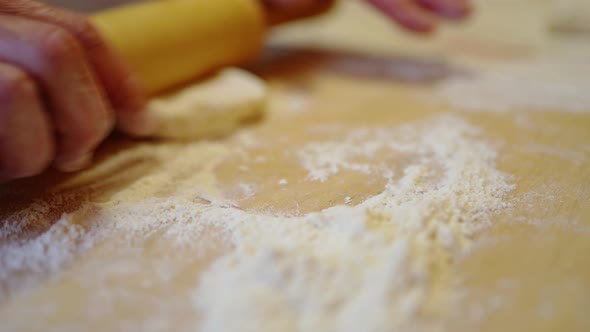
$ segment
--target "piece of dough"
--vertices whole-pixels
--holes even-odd
[[[209,79],[166,95],[155,98],[148,104],[148,110],[156,119],[160,123],[154,137],[178,139],[188,139],[216,137],[224,135],[235,129],[244,122],[261,116],[265,108],[268,90],[265,81],[242,69],[230,68],[222,71]]]

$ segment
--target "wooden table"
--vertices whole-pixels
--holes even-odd
[[[309,142],[305,129],[324,123],[337,124],[346,129],[382,125],[394,126],[450,112],[481,129],[481,137],[500,149],[496,168],[511,175],[516,186],[506,199],[513,206],[494,216],[490,226],[473,236],[473,247],[449,267],[450,279],[462,283],[463,297],[445,315],[442,329],[450,331],[590,331],[590,155],[590,104],[585,112],[548,111],[474,112],[430,101],[423,96],[437,95],[437,85],[466,71],[561,52],[565,42],[550,35],[542,18],[547,9],[533,1],[488,1],[468,27],[447,28],[431,40],[416,39],[394,29],[356,2],[345,2],[330,17],[286,28],[272,36],[273,51],[253,69],[271,82],[273,96],[269,114],[262,122],[247,128],[236,135],[202,147],[194,147],[195,143],[136,142],[116,137],[103,148],[94,169],[71,176],[50,173],[1,187],[3,229],[21,227],[1,241],[42,237],[64,212],[74,212],[77,226],[89,230],[97,212],[87,205],[124,200],[172,196],[190,186],[190,168],[168,179],[171,183],[142,194],[128,191],[140,180],[166,167],[185,167],[178,159],[173,165],[151,155],[164,145],[170,155],[210,150],[211,157],[223,155],[224,161],[215,165],[220,195],[240,205],[243,210],[288,215],[302,215],[340,204],[349,197],[349,204],[357,204],[381,191],[385,181],[354,172],[339,174],[326,183],[300,181],[307,174],[289,157],[281,157],[281,151]],[[153,301],[171,294],[182,294],[192,288],[200,273],[215,257],[232,249],[214,241],[204,257],[189,259],[190,251],[178,251],[170,257],[171,246],[154,238],[131,249],[122,246],[126,233],[108,238],[80,254],[75,246],[64,266],[35,272],[35,267],[21,271],[23,284],[31,277],[33,288],[27,292],[19,283],[0,280],[0,286],[11,297],[0,300],[0,321],[19,327],[86,326],[84,320],[93,321],[89,329],[106,330],[120,326],[117,318],[141,320],[158,311],[171,315],[179,325],[190,320],[190,309],[167,312],[165,307],[157,309]],[[115,274],[100,285],[121,293],[114,315],[87,317],[88,306],[99,302],[101,289],[85,288],[80,276],[90,276],[98,264],[134,263],[143,266],[140,274]],[[147,267],[165,258],[170,265],[187,266],[170,283],[143,288],[136,280],[146,280],[155,273]],[[249,161],[246,176],[238,166],[244,163],[239,154],[219,152],[248,139],[267,142],[265,147],[251,150],[265,162]],[[257,194],[249,197],[235,187],[239,183],[257,183]],[[580,59],[590,59],[582,44],[567,43]],[[300,95],[306,96],[308,111],[296,113]],[[18,211],[39,209],[40,213],[24,218]],[[294,112],[280,112],[292,96]],[[53,304],[58,312],[43,314]],[[281,179],[297,185],[280,186]],[[204,161],[190,167],[206,167]],[[403,68],[414,68],[410,74]]]

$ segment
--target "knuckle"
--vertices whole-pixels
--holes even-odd
[[[52,162],[55,152],[55,144],[47,115],[41,112],[29,114],[26,118],[21,117],[29,110],[16,110],[21,115],[16,117],[18,121],[11,121],[12,125],[12,130],[3,133],[5,136],[0,149],[0,165],[1,173],[15,178],[22,177],[26,177],[38,174],[45,170]],[[30,128],[30,130],[22,130],[25,128]]]
[[[50,154],[48,149],[39,149],[38,154],[32,159],[22,167],[20,176],[25,177],[36,175],[41,173],[49,167],[52,161],[52,155]]]
[[[36,174],[41,172],[49,167],[53,160],[55,152],[55,149],[52,143],[48,141],[44,146],[44,147],[40,149],[37,159],[37,163],[31,171]]]
[[[60,27],[53,26],[47,29],[49,30],[41,38],[40,51],[47,62],[52,65],[58,63],[62,63],[68,59],[79,50],[78,42],[68,31]]]
[[[75,28],[75,32],[79,39],[84,43],[85,47],[89,49],[93,49],[105,46],[105,42],[93,24],[89,20],[84,17],[80,17],[79,19],[76,19]]]
[[[30,147],[30,149],[26,151],[20,151],[23,153],[19,156],[13,157],[10,162],[4,163],[2,173],[8,174],[12,177],[17,178],[33,176],[41,173],[50,166],[53,158],[53,150],[49,142],[40,141],[37,145]]]
[[[103,131],[105,136],[111,133],[114,128],[115,128],[116,124],[116,116],[114,112],[115,111],[110,111],[105,114],[105,123],[103,127]]]
[[[101,120],[95,122],[90,124],[88,128],[80,132],[77,139],[81,150],[85,150],[92,149],[104,140],[111,132],[115,122],[113,114],[109,113],[103,115]]]
[[[18,68],[4,65],[0,65],[0,95],[4,97],[14,98],[16,96],[30,95],[35,89],[35,83],[28,74],[24,71]]]
[[[115,123],[115,116],[113,112],[105,108],[105,111],[100,114],[100,119],[93,128],[94,136],[95,138],[93,143],[98,143],[103,140],[107,136],[108,136],[114,127]]]

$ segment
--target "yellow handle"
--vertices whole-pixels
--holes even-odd
[[[93,16],[92,21],[110,45],[119,53],[138,76],[145,90],[150,93],[155,93],[192,79],[198,76],[223,66],[240,64],[254,57],[261,50],[265,31],[265,19],[262,9],[256,0],[160,0],[125,6],[106,11]]]

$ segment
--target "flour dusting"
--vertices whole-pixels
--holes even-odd
[[[133,183],[110,201],[89,203],[82,210],[65,215],[49,231],[34,239],[0,248],[0,275],[4,297],[12,295],[17,281],[25,275],[29,283],[18,287],[29,288],[50,275],[58,284],[61,279],[74,281],[84,290],[96,289],[101,292],[84,291],[87,308],[101,308],[91,312],[80,311],[80,319],[63,322],[61,329],[77,330],[92,321],[117,315],[116,305],[144,306],[144,318],[126,319],[124,325],[127,329],[144,330],[170,329],[182,331],[379,331],[397,329],[433,328],[443,319],[454,289],[449,279],[454,259],[469,250],[472,233],[490,223],[495,215],[509,207],[505,196],[514,188],[510,176],[496,169],[497,149],[478,138],[480,130],[458,117],[440,116],[400,126],[356,129],[344,132],[341,140],[309,141],[294,155],[309,175],[299,181],[324,182],[345,170],[387,179],[382,192],[354,206],[350,197],[331,208],[298,217],[274,216],[242,209],[223,199],[215,190],[215,166],[234,151],[212,143],[186,145],[178,152],[178,146],[161,147],[155,157],[165,161],[162,168]],[[77,273],[69,272],[68,266],[88,249],[102,244],[105,255],[78,263]],[[28,313],[41,321],[53,315],[33,306]],[[36,327],[33,320],[13,320],[9,328]],[[247,195],[256,195],[256,187],[247,183],[236,186]],[[382,154],[395,155],[401,166],[378,160]],[[91,220],[91,227],[76,224],[82,220]],[[40,307],[51,307],[50,303],[41,301]],[[165,192],[167,196],[158,198],[157,192]]]
[[[389,329],[413,327],[425,304],[432,300],[433,284],[444,278],[449,259],[469,248],[469,239],[474,230],[485,226],[492,216],[508,206],[503,198],[513,187],[508,183],[509,177],[493,168],[496,153],[490,146],[471,137],[477,130],[461,120],[451,117],[441,117],[421,124],[387,129],[353,131],[341,142],[309,143],[340,152],[331,155],[338,166],[329,165],[325,173],[309,168],[312,181],[315,174],[333,174],[338,167],[364,171],[364,167],[349,163],[361,150],[366,157],[385,148],[402,154],[415,154],[416,163],[406,167],[399,179],[392,177],[383,192],[354,207],[338,206],[300,218],[276,218],[248,215],[212,219],[220,220],[233,234],[234,251],[218,260],[205,272],[201,283],[194,293],[194,304],[204,315],[203,331],[256,331],[263,325],[266,330],[353,331],[378,331]],[[320,154],[321,148],[304,148],[300,155],[312,158],[308,165]],[[364,141],[366,149],[359,148],[358,141]],[[316,164],[324,170],[323,158]],[[350,147],[345,154],[338,148]]]

